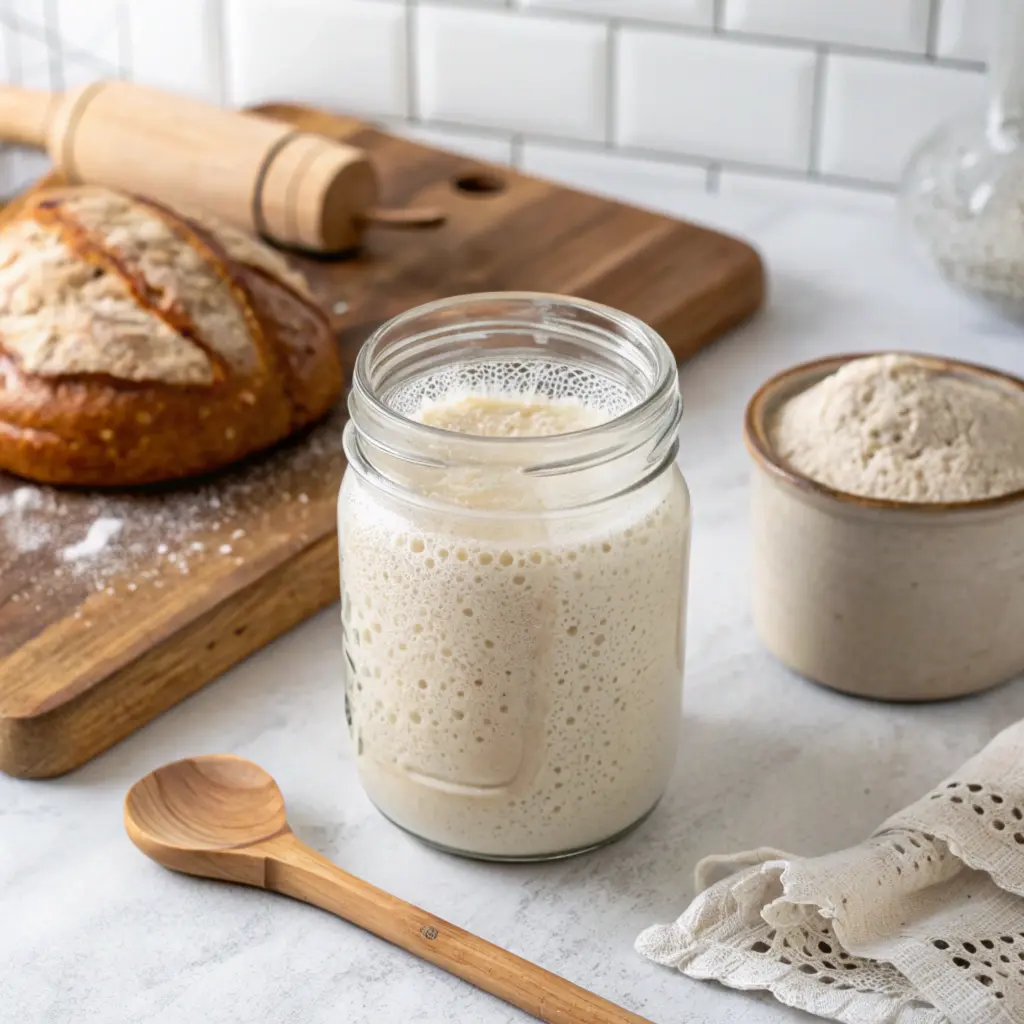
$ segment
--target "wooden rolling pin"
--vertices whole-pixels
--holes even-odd
[[[279,244],[322,253],[342,252],[358,244],[365,227],[372,222],[401,226],[431,226],[444,218],[435,210],[384,210],[378,207],[378,180],[365,153],[355,147],[254,115],[226,110],[203,102],[120,81],[99,81],[63,94],[0,87],[0,139],[45,148],[68,181],[100,185],[143,194],[180,208],[196,207]]]

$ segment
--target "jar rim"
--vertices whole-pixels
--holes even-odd
[[[635,316],[591,300],[552,293],[520,291],[495,291],[454,296],[415,306],[380,325],[362,346],[356,360],[349,397],[351,424],[360,435],[372,434],[389,454],[425,465],[443,465],[451,460],[467,463],[501,463],[534,474],[565,472],[589,467],[624,454],[650,441],[652,432],[670,433],[674,439],[682,411],[675,357],[659,334]],[[599,320],[630,344],[645,364],[647,389],[639,401],[601,423],[566,433],[535,436],[484,436],[458,433],[412,419],[390,406],[382,397],[374,380],[375,359],[398,332],[412,329],[418,320],[450,311],[461,315],[451,323],[452,336],[473,324],[473,313],[498,305],[575,310]],[[478,330],[501,323],[530,328],[530,320],[516,321],[508,316],[475,323]],[[433,461],[426,453],[442,444],[446,454],[444,462]],[[558,325],[536,322],[533,329],[555,332]],[[403,343],[411,344],[427,335],[412,333]]]

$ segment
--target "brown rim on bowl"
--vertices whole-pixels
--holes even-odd
[[[799,377],[822,372],[807,387],[811,386],[849,362],[880,355],[898,355],[914,359],[937,372],[978,378],[1020,391],[1024,401],[1024,379],[981,365],[955,359],[912,352],[886,350],[882,351],[834,355],[793,366],[767,379],[748,401],[744,416],[744,441],[752,457],[773,476],[799,489],[857,507],[928,513],[985,510],[1024,501],[1024,488],[990,498],[952,502],[919,502],[872,498],[840,490],[815,480],[786,464],[776,455],[768,438],[765,417],[766,407],[778,391]],[[804,388],[793,391],[792,397],[801,392]]]

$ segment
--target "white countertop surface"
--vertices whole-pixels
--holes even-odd
[[[370,806],[355,777],[344,722],[337,609],[320,615],[78,772],[56,781],[24,782],[0,777],[0,1022],[89,1022],[351,1024],[386,1022],[511,1024],[525,1015],[323,912],[267,893],[170,874],[148,861],[127,840],[120,820],[123,794],[135,779],[161,763],[194,753],[233,752],[256,760],[277,777],[299,838],[371,882],[541,964],[661,1024],[763,1024],[809,1020],[761,995],[736,993],[653,966],[633,951],[634,938],[644,925],[677,917],[691,898],[693,864],[705,854],[767,845],[813,855],[854,843],[976,751],[999,729],[1024,715],[1024,685],[1015,682],[977,698],[935,706],[885,706],[843,697],[803,681],[776,664],[753,637],[748,606],[746,491],[748,467],[739,432],[746,398],[767,375],[795,362],[834,352],[899,347],[959,356],[1024,374],[1024,334],[953,294],[910,258],[893,218],[883,209],[821,205],[790,196],[715,198],[695,194],[681,206],[694,217],[752,238],[766,257],[771,279],[770,305],[760,317],[681,368],[685,405],[681,460],[693,494],[694,524],[683,748],[669,792],[648,824],[613,847],[569,861],[539,866],[490,866],[435,853],[395,829]]]

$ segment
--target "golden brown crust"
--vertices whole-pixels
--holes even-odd
[[[277,254],[244,263],[234,261],[208,221],[200,226],[154,203],[109,194],[125,224],[105,234],[75,218],[76,190],[63,189],[42,194],[0,225],[0,236],[28,218],[46,230],[31,237],[38,266],[25,262],[32,274],[0,259],[0,468],[41,482],[88,486],[126,486],[186,477],[216,470],[273,444],[327,413],[342,387],[340,359],[326,317],[310,299],[298,291],[293,277],[275,276]],[[12,313],[19,282],[37,283],[56,259],[65,271],[83,261],[105,274],[102,317],[86,340],[91,357],[78,360],[74,346],[49,338],[44,360],[30,344],[14,345],[15,332],[32,332],[34,319]],[[47,328],[58,336],[66,323],[79,326],[92,315],[80,289],[70,287],[44,302]],[[152,353],[153,337],[166,331],[191,367],[191,379],[173,372]],[[123,369],[141,316],[154,330],[138,347],[142,365]],[[113,337],[122,354],[107,367],[101,338]],[[233,331],[230,341],[205,335],[197,320]],[[143,244],[149,236],[160,239],[155,260]],[[88,365],[90,372],[59,372],[60,366]],[[197,384],[194,365],[197,359],[209,368]],[[25,365],[37,357],[41,373]],[[22,273],[5,284],[3,273]],[[233,243],[236,254],[247,250]]]

